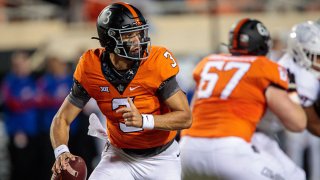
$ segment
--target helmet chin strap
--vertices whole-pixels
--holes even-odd
[[[91,37],[91,39],[99,40],[100,42],[101,39],[97,37]]]

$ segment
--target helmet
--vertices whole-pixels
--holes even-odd
[[[292,55],[294,62],[310,71],[316,75],[318,77],[320,77],[320,61],[320,47],[320,26],[315,23],[316,22],[310,21],[306,21],[308,22],[301,23],[296,25],[292,28],[288,38],[288,52]],[[317,62],[317,58],[319,59]]]
[[[148,33],[149,26],[147,22],[139,10],[130,4],[119,2],[110,5],[104,8],[101,12],[97,19],[97,30],[99,38],[98,39],[102,47],[105,47],[107,52],[114,53],[129,60],[137,60],[146,59],[149,55],[149,50],[151,43]],[[136,47],[134,51],[130,50],[134,46]],[[138,38],[138,40],[134,41],[131,39]]]
[[[233,25],[229,33],[229,43],[228,47],[231,54],[234,55],[265,55],[268,53],[271,46],[271,41],[269,32],[266,28],[260,21],[253,19],[246,18],[240,20]]]

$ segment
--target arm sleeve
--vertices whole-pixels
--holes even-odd
[[[68,98],[69,102],[78,107],[82,109],[90,99],[91,98],[90,96],[87,92],[82,86],[75,78],[74,81],[73,86],[69,95],[68,94]]]
[[[171,51],[165,48],[162,48],[153,65],[157,68],[156,69],[155,71],[158,71],[159,75],[155,80],[158,84],[159,86],[161,84],[172,77],[177,75],[179,71],[179,67],[178,62],[171,52]]]
[[[173,77],[169,78],[163,82],[161,84],[158,90],[157,89],[157,94],[159,98],[163,101],[164,101],[170,97],[174,94],[179,90],[181,89],[178,84],[174,75]]]

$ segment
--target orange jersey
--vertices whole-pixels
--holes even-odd
[[[197,88],[195,93],[197,97],[194,102],[193,110],[193,123],[191,128],[182,131],[182,135],[187,135],[197,137],[222,137],[233,136],[240,137],[249,142],[258,122],[264,113],[266,108],[265,90],[271,83],[283,89],[288,89],[288,81],[286,69],[275,63],[263,56],[235,56],[223,55],[212,55],[205,58],[198,64],[193,73]]]
[[[165,105],[161,103],[161,102],[156,95],[156,92],[162,82],[175,75],[179,72],[179,67],[172,55],[166,48],[153,46],[148,59],[141,62],[139,68],[131,82],[128,85],[121,95],[117,90],[104,76],[101,65],[100,57],[105,49],[92,49],[84,53],[80,59],[73,77],[81,84],[91,97],[96,100],[101,111],[107,118],[107,126],[109,138],[112,144],[119,148],[124,148],[139,149],[150,148],[163,145],[172,140],[176,136],[176,131],[150,130],[145,130],[141,128],[132,127],[128,127],[124,124],[124,120],[121,113],[116,113],[117,109],[124,106],[130,106],[127,100],[127,96],[131,98],[141,114],[151,114],[158,115],[164,113]]]

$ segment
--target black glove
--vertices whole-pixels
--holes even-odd
[[[287,89],[288,93],[288,94],[291,100],[295,103],[300,105],[301,103],[301,101],[297,92],[297,87],[295,81],[295,75],[293,73],[292,74],[288,68],[287,71],[287,72],[289,80],[288,91]]]
[[[293,73],[292,74],[288,68],[287,71],[287,72],[289,80],[288,92],[296,92],[297,90],[295,79],[295,75]]]

